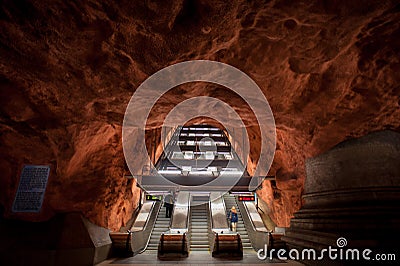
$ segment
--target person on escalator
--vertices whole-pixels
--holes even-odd
[[[172,213],[174,205],[173,195],[170,193],[166,195],[164,201],[164,205],[166,209],[166,218],[171,218]]]
[[[236,206],[232,206],[231,210],[229,211],[228,218],[230,222],[230,226],[232,231],[236,232],[237,224],[238,220],[238,216],[237,211],[235,207]]]

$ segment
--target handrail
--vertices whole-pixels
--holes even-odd
[[[218,254],[219,252],[219,240],[218,233],[214,233],[216,234],[215,238],[216,236],[216,248]]]
[[[150,241],[151,236],[151,232],[144,247],[141,251],[138,252],[138,254],[140,254],[144,252],[147,248]],[[162,200],[160,204],[160,206],[155,217],[155,219],[157,219],[160,211],[163,205],[164,204],[162,204],[164,200]],[[155,225],[156,220],[154,223]],[[147,221],[145,222],[147,223]],[[147,226],[147,224],[145,225]]]
[[[255,227],[253,219],[252,220],[247,206],[244,202],[243,204],[244,208],[245,208],[246,212],[247,213],[253,229],[255,230],[253,231],[262,232],[269,232],[269,230],[264,231],[260,230]]]
[[[252,219],[250,219],[250,216],[246,205],[243,202],[243,205],[247,214],[247,218],[248,216],[251,223],[252,228],[254,231],[258,231],[255,227],[253,223]],[[239,208],[239,204],[236,199],[236,196],[234,196],[235,203],[238,205]],[[242,218],[243,220],[243,215],[245,214],[241,213],[242,214]],[[240,212],[240,207],[239,210]]]
[[[168,229],[171,229],[172,225],[172,222],[175,208],[176,204],[175,203],[175,199],[172,201],[174,202],[172,211],[169,218],[170,218]]]
[[[210,223],[211,227],[210,225],[211,231],[213,228],[213,224],[212,213],[211,204],[211,200],[209,200],[208,204],[209,202],[209,209],[208,207],[209,211],[209,215],[210,221],[211,225]]]
[[[160,253],[163,254],[164,252],[164,233],[161,234],[160,243]]]
[[[243,203],[243,205],[247,215],[248,218],[249,216],[250,223],[252,227],[252,228],[254,231],[258,231],[255,227],[253,222],[252,219],[251,219],[246,205]],[[242,216],[243,218],[243,213]],[[236,201],[236,198],[235,199]]]
[[[149,221],[149,219],[154,208],[155,204],[155,203],[154,201],[149,212],[149,215],[146,220],[144,225],[143,226],[141,230],[136,231],[136,232],[141,231],[145,230],[143,229],[146,228]],[[130,227],[129,231],[132,231],[132,229],[135,223],[135,220],[132,224],[131,229]],[[139,215],[140,211],[140,209],[138,213]],[[137,220],[137,217],[136,218]]]
[[[190,222],[191,212],[191,196],[189,193],[187,208],[187,213],[186,226],[187,232],[189,229]]]
[[[263,248],[266,242],[269,242],[269,239],[268,230],[264,231],[260,230],[257,230],[249,213],[247,206],[242,202],[238,202],[240,203],[237,203],[242,215],[242,218],[248,234],[250,238],[251,244],[254,249],[258,249]],[[235,200],[236,202],[236,197]]]
[[[155,215],[157,215],[159,210],[159,208],[156,214],[156,204],[158,204],[158,202],[152,202],[151,204],[151,208],[149,208],[146,218],[146,220],[143,220],[143,225],[139,224],[135,229],[134,227],[135,224],[137,220],[137,217],[135,221],[132,225],[130,229],[131,234],[130,238],[138,237],[140,239],[139,241],[131,242],[130,244],[135,255],[136,254],[141,253],[147,248],[150,238],[151,232],[151,228],[150,223],[155,223],[155,219],[156,219]],[[147,240],[146,236],[148,236]],[[143,208],[144,204],[142,207]]]
[[[184,232],[182,242],[182,254],[184,254],[186,242],[186,232]]]
[[[211,200],[209,200],[208,205],[208,212],[210,224],[210,228],[209,226],[208,231],[209,246],[211,251],[214,249],[214,241],[216,237],[216,232],[213,231],[213,224],[212,213],[211,204]]]
[[[189,195],[189,200],[188,205],[187,214],[186,229],[189,230],[190,221],[191,213],[191,202],[190,197]]]
[[[132,233],[129,229],[128,231],[127,229],[128,235],[126,243],[125,252],[129,252],[129,250],[130,242]]]
[[[242,250],[240,248],[241,244],[240,246],[241,242],[241,238],[239,233],[237,233],[237,237],[238,251]]]
[[[224,197],[223,198],[223,193],[221,196],[223,204],[223,207],[225,211],[225,216],[227,219],[227,213],[226,212],[227,210]],[[227,220],[228,226],[228,228],[231,229],[231,226],[228,222]]]

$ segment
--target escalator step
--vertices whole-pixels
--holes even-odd
[[[209,248],[209,245],[207,244],[194,244],[196,245],[191,245],[190,249],[191,247],[191,249],[194,248]]]

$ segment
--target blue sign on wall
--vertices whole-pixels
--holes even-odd
[[[22,170],[18,188],[14,201],[12,209],[13,212],[40,212],[42,205],[47,184],[48,179],[50,172],[50,166],[44,165],[25,165]]]

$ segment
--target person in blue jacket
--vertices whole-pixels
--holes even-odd
[[[229,211],[228,218],[230,222],[230,224],[231,230],[236,232],[237,224],[238,220],[238,216],[237,211],[235,207],[236,206],[232,206],[231,210]]]

